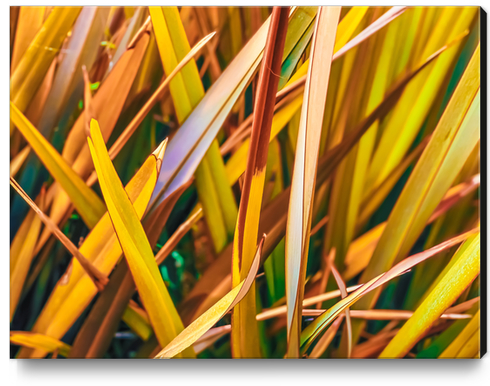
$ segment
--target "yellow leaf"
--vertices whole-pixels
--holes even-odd
[[[60,353],[63,357],[68,357],[71,347],[63,342],[48,336],[41,334],[34,333],[21,331],[10,331],[10,342],[14,344],[34,349],[38,349],[48,353],[52,353],[56,351]],[[23,358],[23,356],[19,356],[19,358]]]
[[[423,230],[431,215],[443,198],[479,140],[480,72],[480,47],[478,46],[471,59],[429,142],[409,178],[391,213],[386,226],[368,266],[361,277],[361,281],[366,281],[378,274],[388,269],[407,254]],[[362,299],[357,306],[364,309],[371,308],[380,291],[375,291]],[[354,341],[357,340],[359,332],[363,327],[361,323],[354,327]]]
[[[59,281],[52,293],[33,328],[33,332],[39,332],[60,339],[78,318],[97,293],[97,289],[94,284],[77,261],[73,261],[71,271],[67,276],[68,282]],[[121,257],[122,251],[116,236],[108,213],[106,212],[84,241],[80,248],[80,252],[85,256],[105,275],[109,275],[117,262]],[[127,185],[125,189],[138,214],[138,218],[142,217],[146,209],[158,177],[157,167],[161,162],[161,156],[162,144],[150,156]],[[37,356],[43,355],[38,352],[33,352]],[[22,356],[28,356],[24,352]]]
[[[71,241],[52,221],[35,203],[12,177],[10,177],[10,184],[37,214],[41,220],[51,231],[72,255],[73,255],[90,277],[99,290],[102,290],[108,281],[107,277],[104,275],[96,268],[83,256],[75,245]]]
[[[29,154],[31,150],[29,146],[25,146],[12,160],[10,163],[10,174],[13,178],[15,176],[23,164]]]
[[[243,280],[248,273],[253,261],[254,251],[257,239],[266,170],[267,159],[274,108],[279,78],[274,75],[280,73],[288,25],[289,7],[274,7],[272,13],[264,52],[264,56],[260,70],[258,87],[254,110],[254,116],[248,156],[238,217],[233,245],[232,262],[232,283],[235,287]],[[257,299],[253,283],[249,293],[233,311],[232,316],[232,328],[231,345],[234,358],[257,358],[261,356],[259,342],[257,323],[255,319]]]
[[[444,312],[448,307],[456,301],[461,294],[471,283],[476,278],[480,271],[480,234],[477,234],[466,241],[453,258],[453,263],[450,270],[441,279],[432,291],[417,309],[412,316],[403,326],[397,334],[390,342],[380,355],[380,358],[397,358],[404,357],[420,338]]]
[[[35,37],[42,25],[45,17],[46,7],[42,6],[37,7],[35,6],[21,6],[19,12],[15,37],[14,46],[12,52],[11,69],[11,73],[15,70],[20,60],[28,48],[34,37]]]
[[[196,171],[196,186],[199,198],[203,206],[204,213],[213,241],[216,252],[220,252],[228,242],[228,238],[233,235],[234,227],[237,215],[237,208],[231,188],[227,181],[223,160],[219,152],[218,141],[214,139],[207,153]],[[152,18],[156,38],[165,72],[168,76],[175,69],[179,61],[183,59],[191,50],[177,7],[150,7],[150,14]],[[205,94],[195,60],[191,59],[187,65],[183,67],[181,71],[170,83],[170,90],[179,123],[183,123]]]
[[[122,316],[122,320],[144,341],[146,341],[149,339],[153,332],[148,316],[142,309],[138,307],[132,302],[130,302],[127,307],[126,307]]]
[[[455,358],[461,350],[466,342],[470,339],[473,334],[479,330],[480,326],[480,311],[479,309],[471,320],[459,334],[444,351],[440,354],[439,358]]]
[[[82,7],[55,7],[51,12],[41,28],[32,41],[29,47],[20,60],[13,73],[10,79],[10,100],[18,107],[21,112],[25,111],[35,94],[37,89],[42,82],[44,77],[70,29],[75,21]],[[11,125],[11,134],[13,129]]]
[[[71,200],[73,204],[89,228],[93,228],[105,212],[106,210],[105,206],[101,200],[70,167],[67,163],[48,141],[43,137],[12,102],[10,102],[10,111],[11,119],[24,136],[45,166],[55,179],[63,188]]]
[[[389,122],[384,131],[378,147],[373,157],[367,180],[367,186],[376,185],[388,175],[405,156],[426,118],[442,85],[445,78],[450,70],[455,57],[460,52],[461,40],[438,58],[429,71],[409,86],[400,100],[393,114],[393,118]],[[470,26],[477,13],[477,7],[464,7],[460,8],[444,7],[442,15],[422,54],[423,59],[438,47],[460,37]]]
[[[171,358],[178,354],[193,344],[224,316],[227,313],[232,309],[243,299],[250,289],[255,279],[260,264],[263,244],[265,239],[265,234],[257,247],[254,259],[249,271],[244,280],[237,285],[214,305],[193,322],[186,328],[171,342],[161,351],[157,354],[156,358]]]
[[[246,159],[250,146],[250,141],[248,138],[232,155],[226,164],[226,172],[229,184],[231,185],[235,184],[246,169]],[[303,102],[303,96],[301,95],[292,100],[292,101],[275,113],[272,121],[270,139],[271,142],[287,124],[299,109]]]
[[[330,323],[338,317],[341,312],[359,302],[359,300],[396,277],[401,275],[405,272],[413,267],[443,251],[468,239],[473,237],[476,232],[479,236],[479,227],[462,234],[454,237],[432,248],[406,258],[387,271],[379,275],[362,285],[322,314],[307,326],[301,333],[301,344],[302,352],[305,352],[312,343],[326,327]],[[453,278],[456,282],[459,280]],[[447,305],[443,311],[447,309]]]
[[[356,6],[351,8],[351,9],[343,19],[339,23],[335,40],[334,52],[336,52],[346,44],[350,39],[368,10],[369,7],[365,6]]]
[[[131,43],[124,52],[108,75],[103,81],[90,103],[92,113],[99,121],[103,127],[103,137],[107,141],[113,130],[121,112],[147,47],[149,39],[148,27],[145,23],[136,34]],[[63,147],[62,156],[82,178],[86,178],[89,171],[93,170],[93,165],[88,147],[85,140],[87,125],[86,120],[87,112],[79,116],[69,132]],[[56,224],[65,216],[70,206],[70,200],[64,192],[58,192],[52,205],[50,216]],[[47,241],[49,233],[45,231],[41,236],[40,245]],[[96,180],[88,180],[87,183],[90,187]]]
[[[131,271],[136,285],[160,344],[164,346],[183,330],[183,325],[161,276],[154,258],[152,250],[138,216],[118,177],[110,159],[97,122],[92,120],[90,126],[90,135],[88,142],[101,187],[114,228]],[[193,357],[193,350],[187,350],[184,355]]]
[[[10,250],[10,320],[11,322],[17,306],[25,280],[27,276],[34,253],[34,249],[41,227],[41,219],[31,210],[27,215],[25,220],[17,232],[12,243]],[[41,209],[44,207],[40,204]]]

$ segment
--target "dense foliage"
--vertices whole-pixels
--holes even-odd
[[[480,357],[480,8],[474,7],[26,7],[10,8],[10,238],[10,326],[11,358],[142,358],[157,357],[218,358],[378,358]]]

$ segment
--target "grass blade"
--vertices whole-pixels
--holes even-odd
[[[63,342],[48,336],[41,334],[34,333],[22,331],[10,331],[10,342],[14,344],[20,345],[26,347],[39,350],[50,353],[59,352],[62,356],[67,357],[70,351],[71,347]]]
[[[478,46],[471,60],[432,136],[430,141],[411,175],[390,216],[385,230],[382,235],[368,266],[362,276],[361,280],[365,281],[386,270],[394,263],[406,255],[424,228],[428,220],[461,169],[465,161],[477,144],[479,136],[479,125],[480,51]],[[359,302],[358,306],[366,309],[370,308],[380,293],[376,291],[365,297]],[[363,326],[357,325],[354,329],[354,341],[356,341],[360,330]]]
[[[81,7],[56,7],[51,12],[41,28],[18,63],[10,79],[10,99],[19,109],[22,113],[26,109],[49,68],[67,34],[80,13]],[[11,134],[14,129],[11,125]],[[48,47],[51,49],[44,49]]]
[[[110,149],[109,152],[111,159],[113,160],[131,136],[142,122],[144,118],[150,111],[160,98],[161,98],[171,82],[187,63],[198,54],[203,47],[208,44],[215,35],[214,32],[205,37],[197,43],[172,71],[159,86],[156,90],[126,128],[123,133],[119,136]],[[96,176],[94,172],[92,176],[89,179],[89,185],[92,178]]]
[[[10,176],[10,182],[12,186],[31,207],[36,213],[47,227],[51,228],[50,229],[66,248],[78,261],[92,280],[99,290],[102,290],[105,285],[108,281],[107,277],[103,274],[95,267],[91,263],[86,257],[82,255],[78,249],[68,238],[35,203],[23,190],[14,179]]]
[[[160,344],[165,345],[183,330],[183,325],[158,270],[152,251],[136,212],[120,181],[109,157],[100,130],[96,121],[92,120],[88,142],[101,187],[114,228],[142,299],[148,312],[150,319]],[[193,356],[192,351],[186,351],[185,356]]]
[[[289,8],[276,7],[273,11],[264,52],[264,56],[259,76],[259,81],[255,106],[251,142],[248,159],[233,246],[232,265],[232,282],[235,287],[244,280],[249,271],[254,259],[254,249],[257,238],[266,168],[268,148],[277,88],[279,79],[275,74],[279,74],[283,54],[284,44],[286,36]],[[258,333],[255,317],[256,301],[255,288],[253,283],[249,293],[245,298],[232,312],[232,350],[234,358],[256,358],[260,357]]]
[[[465,343],[479,330],[480,326],[480,310],[478,310],[471,320],[460,333],[445,350],[441,353],[439,357],[440,359],[447,358],[454,358],[458,356],[462,349]]]
[[[70,357],[100,358],[104,355],[108,348],[117,329],[119,322],[128,311],[128,303],[135,292],[136,288],[127,264],[120,264],[116,268],[105,291],[98,298],[84,324],[81,328],[74,342]],[[202,209],[190,217],[170,238],[167,242],[160,250],[155,257],[157,265],[161,264],[172,250],[180,236],[181,238],[195,220],[202,216]],[[165,223],[167,218],[175,203],[168,202],[164,211],[158,219]]]
[[[420,306],[417,309],[412,316],[403,326],[398,333],[390,342],[380,355],[380,358],[395,358],[404,357],[418,340],[432,325],[447,308],[456,301],[461,294],[466,288],[477,276],[480,272],[480,235],[477,234],[466,241],[453,258],[451,267]]]
[[[21,6],[19,9],[19,13],[16,28],[14,45],[12,51],[12,57],[10,65],[11,68],[10,73],[14,72],[18,64],[32,41],[35,37],[42,25],[46,15],[46,7],[42,6],[34,7],[36,6]]]
[[[84,220],[89,228],[93,228],[98,221],[106,211],[105,206],[101,200],[81,179],[53,147],[35,128],[11,101],[10,106],[11,118],[43,163],[53,176],[57,182],[61,185]]]
[[[34,211],[30,211],[27,216],[25,221],[16,234],[10,248],[10,321],[11,323],[15,312],[27,274],[34,256],[34,249],[41,227],[41,221]],[[40,209],[43,210],[44,198],[44,194],[41,192],[40,205]]]
[[[307,327],[302,331],[301,340],[302,351],[304,352],[318,336],[324,328],[338,316],[342,312],[347,308],[351,306],[364,296],[420,263],[451,247],[460,243],[479,232],[479,227],[461,235],[455,237],[430,249],[409,257],[403,260],[388,271],[372,279],[364,284],[325,312],[316,319]]]
[[[340,7],[321,7],[318,13],[312,44],[310,63],[306,85],[293,175],[290,204],[288,214],[288,225],[286,231],[286,290],[288,309],[288,357],[299,357],[299,338],[301,325],[302,305],[309,241],[309,234],[311,223],[311,217],[321,132],[331,64],[337,26],[340,14]]]
[[[151,203],[152,210],[176,189],[191,179],[197,167],[216,136],[229,112],[250,81],[261,61],[270,21],[269,18],[254,35],[252,39],[248,42],[206,94],[202,100],[168,144],[167,155],[163,163],[160,178]],[[300,25],[311,22],[311,15],[299,7],[291,11],[290,22],[300,21]],[[288,42],[295,42],[300,38],[296,30],[290,32],[286,38],[286,47]],[[201,130],[196,130],[197,126]]]
[[[227,183],[223,160],[220,155],[218,142],[215,138],[202,162],[196,169],[196,185],[199,196],[213,241],[216,252],[220,253],[233,233],[237,214],[237,208],[231,188]],[[150,13],[152,17],[156,38],[166,75],[170,74],[190,50],[190,46],[181,21],[177,7],[150,7]],[[195,61],[191,59],[189,63],[183,67],[181,72],[171,81],[169,86],[179,123],[183,123],[204,96],[204,90]]]
[[[78,262],[74,261],[67,283],[58,282],[34,326],[33,331],[61,339],[97,293],[97,289]],[[116,236],[109,216],[107,212],[89,234],[80,247],[80,252],[90,260],[104,274],[109,275],[123,254]],[[163,143],[149,157],[125,188],[128,195],[135,208],[139,218],[143,216],[154,188],[158,175],[157,167],[161,162]],[[30,356],[28,352],[22,350],[19,356],[24,357]],[[109,290],[112,279],[106,287],[105,292]],[[41,352],[33,352],[37,356],[43,356]],[[107,313],[107,306],[103,309]]]
[[[178,354],[193,344],[227,313],[240,303],[250,290],[255,280],[261,259],[262,248],[265,238],[265,234],[256,248],[257,249],[250,269],[245,278],[226,295],[211,308],[202,315],[191,324],[161,351],[157,354],[156,358],[171,358]]]
[[[11,160],[10,165],[10,174],[13,178],[17,174],[19,170],[22,166],[30,152],[31,148],[28,146],[26,146]]]

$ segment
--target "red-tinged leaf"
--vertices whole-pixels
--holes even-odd
[[[251,266],[249,271],[244,279],[210,309],[203,314],[186,328],[171,342],[161,351],[157,354],[156,358],[171,358],[178,354],[193,344],[215,324],[228,312],[241,302],[248,293],[254,282],[261,261],[262,249],[266,236],[264,235],[259,243]]]
[[[479,232],[479,227],[470,231],[446,241],[430,249],[409,257],[403,260],[388,271],[372,279],[363,285],[358,289],[343,299],[316,319],[307,327],[302,331],[301,338],[302,351],[306,350],[326,326],[336,318],[346,308],[351,306],[366,294],[388,282],[397,276],[418,264],[453,246],[458,244],[467,239],[474,234]]]
[[[99,290],[102,290],[108,281],[107,277],[103,274],[88,260],[82,255],[78,249],[68,238],[35,203],[24,191],[12,177],[10,177],[10,183],[12,186],[31,207],[41,219],[46,226],[50,228],[50,229],[60,241],[67,249],[78,261],[92,280]]]
[[[192,178],[198,165],[214,140],[225,119],[255,73],[261,62],[270,22],[270,17],[254,35],[238,54],[218,79],[206,93],[204,97],[169,143],[158,184],[151,202],[152,209],[160,202],[177,188]],[[308,25],[313,17],[299,6],[292,10],[289,18],[290,22],[294,21],[302,25]],[[296,41],[300,39],[300,32],[305,29],[298,29],[287,34],[286,41],[291,50]]]
[[[254,119],[252,127],[252,133],[239,210],[234,239],[232,261],[232,283],[235,287],[243,280],[249,271],[254,258],[255,243],[257,239],[264,185],[270,134],[275,102],[275,97],[279,79],[277,75],[280,71],[287,28],[289,8],[274,7],[261,66],[254,110]],[[258,331],[255,319],[256,305],[255,287],[252,285],[250,293],[239,306],[234,309],[232,316],[232,350],[234,358],[260,358]]]

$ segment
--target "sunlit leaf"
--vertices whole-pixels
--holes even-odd
[[[449,306],[453,303],[480,272],[480,235],[477,234],[466,241],[460,248],[450,263],[451,267],[420,306],[416,310],[413,315],[403,326],[380,355],[380,358],[392,358],[403,357],[409,351],[419,338]],[[479,321],[479,313],[474,318]]]
[[[480,74],[479,60],[480,56],[480,50],[478,46],[471,60],[432,136],[430,141],[419,160],[393,210],[368,266],[360,279],[364,281],[384,271],[407,254],[425,226],[426,222],[443,197],[477,143],[479,138]],[[362,308],[370,308],[380,291],[376,291],[366,297],[357,305]],[[357,326],[358,333],[361,326]]]
[[[59,352],[63,356],[67,357],[69,353],[71,347],[63,342],[45,335],[22,331],[10,331],[10,342],[14,344],[34,349],[38,349],[48,353]]]
[[[43,163],[57,181],[63,188],[84,220],[90,228],[93,228],[105,211],[105,206],[101,200],[83,181],[73,170],[61,156],[53,147],[37,130],[27,119],[11,101],[10,108],[11,118]]]
[[[60,339],[80,315],[97,293],[97,289],[78,262],[74,260],[69,276],[67,274],[68,282],[62,278],[57,284],[34,326],[33,331],[41,333]],[[81,245],[80,252],[90,260],[101,272],[108,275],[122,256],[122,251],[116,236],[109,216],[107,211]],[[157,165],[161,162],[160,146],[153,155],[152,153],[143,165],[127,185],[125,189],[139,217],[143,216],[154,188],[158,175]],[[41,356],[41,353],[35,353],[36,356]],[[22,357],[28,355],[21,352]]]
[[[307,327],[301,332],[301,341],[302,351],[306,350],[317,337],[320,332],[342,312],[346,308],[351,306],[364,296],[384,284],[421,262],[428,259],[445,250],[464,241],[480,230],[474,229],[464,234],[455,237],[430,249],[415,255],[409,257],[403,260],[388,271],[372,279],[340,301],[317,318]]]
[[[234,308],[247,294],[254,282],[260,264],[262,248],[265,237],[265,235],[259,244],[250,269],[245,278],[226,295],[211,308],[198,318],[183,331],[161,351],[158,353],[157,358],[170,358],[180,353],[195,342],[215,324],[228,312]]]
[[[13,72],[10,79],[10,101],[17,106],[20,112],[24,112],[42,81],[68,32],[80,13],[81,7],[57,7],[51,11],[42,28],[41,28],[32,41]]]
[[[301,118],[291,191],[291,197],[288,215],[288,224],[286,232],[286,290],[288,309],[288,357],[299,357],[299,337],[301,326],[301,312],[309,244],[309,235],[319,149],[319,144],[323,120],[324,109],[327,93],[331,59],[335,42],[335,34],[340,14],[340,7],[323,7],[319,9],[313,37],[310,61]]]
[[[114,228],[142,299],[160,344],[164,345],[183,330],[182,323],[159,272],[150,246],[136,212],[120,181],[109,157],[97,122],[92,120],[88,141],[94,164]],[[186,356],[192,356],[192,351],[186,351]]]

